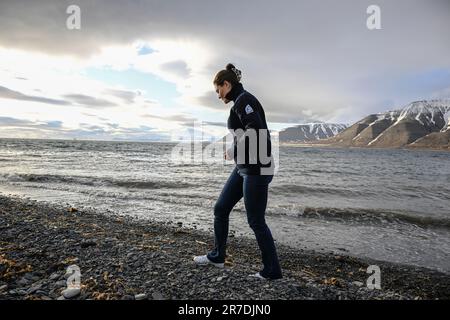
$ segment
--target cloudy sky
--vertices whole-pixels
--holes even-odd
[[[0,137],[63,138],[114,140],[166,140],[181,134],[195,122],[202,121],[206,135],[219,136],[226,132],[225,124],[231,104],[225,105],[216,97],[212,83],[215,73],[231,61],[242,71],[244,87],[258,97],[265,109],[270,128],[277,130],[294,124],[317,121],[343,123],[351,123],[369,114],[394,109],[416,100],[450,97],[450,0],[399,0],[393,1],[371,0],[318,1],[308,0],[277,1],[255,0],[185,0],[181,1],[59,0],[1,0],[0,5]],[[381,8],[381,30],[368,30],[366,22],[369,16],[366,9],[374,3]],[[81,11],[81,29],[67,29],[67,21],[71,14],[66,9],[71,5],[77,5]]]

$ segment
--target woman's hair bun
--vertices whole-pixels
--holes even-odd
[[[242,72],[233,65],[234,64],[228,63],[226,67],[226,70],[232,71],[236,76],[239,83],[240,79],[241,81],[242,76]]]

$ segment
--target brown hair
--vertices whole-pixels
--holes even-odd
[[[223,85],[224,81],[228,81],[233,86],[239,83],[241,79],[242,75],[241,71],[236,68],[233,64],[229,63],[228,63],[225,69],[218,72],[215,77],[213,83],[216,85]]]

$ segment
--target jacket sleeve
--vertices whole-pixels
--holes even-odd
[[[258,110],[259,110],[254,102],[252,103],[251,99],[243,99],[239,104],[235,106],[235,111],[240,120],[244,127],[244,131],[247,132],[250,128],[250,130],[254,130],[257,138],[258,139],[259,134],[259,130],[264,128],[263,122]],[[242,135],[236,133],[235,147],[237,148],[238,145],[246,145],[245,140],[246,136],[243,132]]]
[[[255,129],[263,129],[263,122],[258,110],[255,104],[249,99],[242,99],[239,104],[234,107],[235,111],[241,122],[246,130],[250,128]]]

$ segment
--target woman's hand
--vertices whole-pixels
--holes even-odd
[[[227,149],[224,153],[224,159],[227,160],[233,160],[233,148],[231,147]]]

